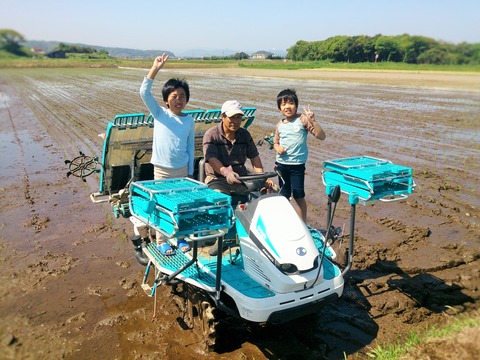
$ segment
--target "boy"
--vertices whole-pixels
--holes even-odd
[[[294,89],[286,89],[277,94],[277,106],[284,118],[276,125],[274,141],[274,148],[276,152],[276,164],[279,175],[279,184],[281,189],[280,193],[287,198],[293,197],[298,207],[297,212],[305,223],[307,215],[307,207],[305,199],[304,183],[305,177],[305,165],[308,157],[307,136],[308,132],[312,133],[317,139],[322,140],[326,139],[326,134],[320,126],[315,120],[314,113],[310,110],[310,106],[304,110],[305,114],[298,115],[298,98]]]
[[[151,162],[154,166],[154,179],[176,178],[189,176],[193,177],[194,165],[194,119],[189,115],[182,113],[188,103],[190,94],[188,82],[178,79],[170,79],[163,85],[162,94],[166,107],[161,107],[150,93],[154,79],[169,57],[165,53],[160,56],[156,57],[150,70],[144,79],[140,89],[140,96],[154,118],[154,131]],[[160,252],[165,255],[173,255],[174,251],[164,239],[161,233],[157,232],[157,246]],[[177,244],[178,248],[185,252],[191,249],[185,239],[180,239]]]

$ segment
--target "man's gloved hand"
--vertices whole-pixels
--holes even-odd
[[[279,186],[272,181],[271,179],[267,179],[264,186],[260,191],[261,194],[272,193],[278,193],[280,190]]]
[[[241,183],[240,179],[239,181],[238,179],[239,175],[233,171],[231,165],[227,167],[223,167],[220,169],[220,173],[226,178],[227,182],[227,183],[232,184],[237,183]]]

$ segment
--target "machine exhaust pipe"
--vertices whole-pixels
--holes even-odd
[[[140,264],[144,266],[147,266],[149,261],[148,257],[144,254],[142,250],[143,244],[143,240],[140,235],[135,235],[133,236],[132,236],[130,240],[131,240],[134,247],[135,255],[135,257]]]

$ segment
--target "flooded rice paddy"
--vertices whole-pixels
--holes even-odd
[[[81,151],[90,156],[101,156],[102,140],[98,136],[116,114],[146,112],[137,92],[146,70],[122,69],[3,69],[0,73],[1,154],[0,281],[0,316],[1,351],[8,358],[28,358],[205,359],[320,359],[367,358],[367,353],[375,344],[398,340],[411,331],[442,322],[456,315],[478,311],[480,235],[480,91],[455,87],[376,84],[346,81],[275,78],[163,71],[158,76],[152,92],[159,99],[163,81],[171,77],[185,77],[192,88],[189,109],[219,108],[225,100],[237,99],[245,106],[257,108],[255,120],[250,130],[256,141],[270,134],[280,118],[275,99],[277,93],[286,88],[296,88],[302,109],[309,105],[328,137],[322,142],[310,138],[306,189],[310,223],[319,228],[325,226],[326,198],[321,178],[321,167],[324,160],[363,155],[378,157],[413,168],[417,190],[405,201],[388,204],[378,203],[357,208],[354,267],[347,277],[344,296],[314,316],[283,326],[257,330],[238,322],[227,326],[224,349],[217,353],[206,353],[199,338],[181,326],[182,308],[167,287],[157,297],[157,317],[152,319],[153,301],[140,290],[143,269],[135,260],[129,239],[131,227],[126,219],[114,219],[108,206],[91,204],[88,194],[98,190],[98,179],[91,177],[84,183],[76,178],[66,178],[65,160],[74,158]],[[348,227],[350,207],[344,198],[337,209],[336,226]],[[260,149],[265,168],[272,170],[274,153],[264,144]],[[339,253],[343,253],[346,244],[339,242]]]

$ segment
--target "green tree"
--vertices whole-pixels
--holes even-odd
[[[471,55],[469,58],[470,63],[475,64],[480,64],[480,43],[475,43],[470,45]]]
[[[379,36],[375,44],[375,48],[379,56],[380,61],[402,62],[403,58],[403,54],[399,47],[397,39],[391,36]]]
[[[407,34],[404,34],[399,37],[399,46],[403,54],[403,62],[412,64],[417,63],[417,59],[420,54],[436,46],[437,44],[435,40],[421,36],[411,36]]]
[[[317,61],[322,59],[321,56],[321,52],[320,47],[322,43],[323,42],[317,41],[313,41],[315,42],[311,42],[307,43],[306,48],[305,47],[306,52],[304,60],[311,61]]]
[[[57,46],[57,49],[61,51],[67,52],[68,47],[67,45],[63,43],[59,43]]]
[[[93,48],[89,47],[82,47],[78,45],[68,45],[63,43],[59,43],[57,47],[55,48],[66,53],[87,54],[93,54],[97,53],[97,50]]]
[[[432,48],[420,54],[417,58],[417,63],[422,64],[431,64],[442,65],[455,64],[456,62],[455,56],[451,53],[448,53],[445,49],[437,48]]]
[[[418,57],[422,54],[431,50],[434,49],[438,48],[438,43],[436,40],[422,36],[414,36],[412,37],[413,45],[413,51],[414,55],[413,56],[417,63],[418,63]]]
[[[25,41],[24,36],[19,33],[13,30],[7,29],[0,29],[0,48],[10,53],[17,55],[25,55],[25,54],[20,43]]]
[[[295,45],[288,49],[287,50],[287,58],[292,60],[295,61],[300,61],[305,60],[308,52],[308,45],[309,43],[307,41],[299,40]]]
[[[240,52],[238,53],[234,53],[236,54],[232,55],[232,58],[236,60],[248,59],[249,57],[249,55],[244,52]]]
[[[480,64],[480,44],[474,44],[462,43],[457,45],[439,42],[433,39],[421,36],[412,36],[405,34],[394,36],[384,36],[379,34],[372,37],[364,35],[356,36],[334,36],[322,41],[315,41],[311,42],[299,41],[293,46],[287,50],[287,58],[296,61],[316,61],[349,62],[353,63],[374,61],[376,52],[379,56],[380,61],[402,62],[414,64]]]
[[[321,43],[319,48],[320,52],[319,59],[314,60],[329,60],[333,62],[339,62],[346,61],[347,57],[346,55],[348,47],[348,36],[335,36],[327,39]]]
[[[465,43],[467,42],[462,42],[462,43],[452,46],[450,50],[455,56],[458,64],[480,64],[480,43],[471,44]]]
[[[333,55],[334,57],[332,60],[336,62],[347,62],[349,59],[348,55],[352,48],[352,44],[353,42],[351,37],[345,36],[341,36],[337,38]]]
[[[375,44],[377,40],[381,35],[377,35],[373,37],[363,35],[357,36],[350,38],[352,39],[351,52],[351,61],[356,63],[361,62],[370,62],[374,61],[375,57]]]

